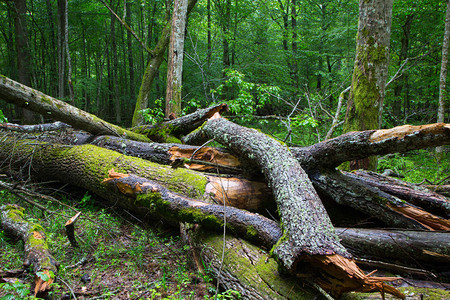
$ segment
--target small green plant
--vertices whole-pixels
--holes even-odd
[[[0,108],[0,123],[4,123],[9,121],[8,120],[5,116],[2,110]]]
[[[145,121],[146,122],[150,124],[155,124],[162,121],[164,119],[163,98],[159,98],[155,100],[153,108],[148,108],[140,111],[141,115],[142,114]]]
[[[95,200],[90,197],[92,196],[87,193],[89,192],[86,192],[83,197],[80,201],[80,206],[84,208],[93,209]]]
[[[17,280],[13,283],[9,283],[9,282],[0,284],[0,290],[4,290],[7,294],[6,295],[1,297],[0,300],[27,299],[39,299],[32,296],[30,296],[30,286],[29,284],[25,284]]]
[[[258,84],[249,82],[244,80],[245,75],[236,70],[230,69],[225,69],[224,71],[227,77],[224,84],[219,85],[212,93],[219,96],[224,96],[229,98],[227,102],[231,112],[248,119],[254,114],[258,108],[262,108],[266,104],[268,104],[278,97],[281,88],[274,86],[269,86],[265,84]]]

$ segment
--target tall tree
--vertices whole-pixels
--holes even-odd
[[[356,50],[356,55],[351,87],[344,125],[344,132],[363,130],[376,129],[380,127],[382,111],[385,93],[385,86],[388,73],[390,38],[390,32],[392,17],[393,0],[359,0],[359,19]],[[376,157],[350,162],[350,169],[376,169]]]
[[[165,114],[167,118],[172,113],[176,116],[181,116],[181,100],[182,78],[185,33],[187,14],[188,0],[175,0],[174,5],[172,19],[172,24],[169,48],[167,79],[166,97]]]
[[[17,65],[19,81],[20,82],[30,87],[31,87],[31,53],[28,40],[27,25],[26,17],[27,13],[27,9],[26,0],[14,0],[15,18],[15,35],[16,41],[17,61]],[[37,118],[36,114],[26,109],[23,109],[23,122],[26,124],[31,124],[35,123]]]
[[[144,120],[141,111],[148,107],[148,99],[152,84],[154,79],[158,73],[159,68],[164,58],[164,54],[169,43],[170,35],[170,22],[168,22],[162,31],[159,39],[155,47],[151,52],[151,56],[144,73],[141,84],[133,116],[132,126],[137,126],[142,124]],[[190,12],[197,2],[197,0],[188,0],[188,5],[187,14]]]
[[[446,86],[447,72],[448,59],[448,55],[450,40],[450,0],[447,0],[447,7],[445,21],[445,27],[443,40],[442,53],[442,57],[440,74],[439,95],[439,104],[437,120],[438,122],[443,123],[445,120],[445,102],[447,98]],[[443,151],[443,147],[437,147],[436,150],[439,154]]]

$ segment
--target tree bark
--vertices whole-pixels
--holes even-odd
[[[181,101],[182,79],[183,62],[184,52],[184,44],[186,25],[188,0],[175,0],[174,3],[169,50],[166,95],[165,116],[169,117],[172,113],[176,116],[181,116]]]
[[[424,265],[431,266],[435,269],[445,270],[450,263],[450,232],[437,232],[410,230],[389,230],[353,228],[336,228],[342,243],[354,254],[360,257],[383,260],[381,261],[398,261],[407,266],[424,267]]]
[[[335,233],[334,228],[318,196],[306,174],[301,167],[299,163],[287,149],[277,141],[255,130],[248,129],[234,124],[222,118],[217,114],[203,125],[200,130],[207,136],[214,139],[228,148],[253,162],[263,173],[269,186],[272,190],[276,201],[282,224],[283,235],[271,252],[276,258],[281,266],[291,273],[296,273],[300,264],[311,263],[326,279],[318,283],[326,290],[337,295],[349,290],[360,289],[376,290],[380,288],[364,275],[350,258],[351,256],[340,243]]]
[[[447,1],[447,5],[445,21],[445,27],[443,40],[442,51],[442,57],[440,74],[439,87],[439,104],[437,118],[437,122],[445,122],[445,104],[447,97],[446,85],[447,77],[448,54],[450,41],[450,1]],[[439,154],[443,152],[443,147],[437,147],[436,150]]]
[[[140,205],[136,205],[136,201],[132,198],[121,195],[102,184],[102,180],[107,177],[108,171],[113,168],[123,173],[132,173],[155,181],[165,185],[172,190],[181,192],[186,198],[201,199],[205,195],[209,195],[208,188],[208,176],[197,174],[189,170],[179,169],[174,170],[167,167],[157,165],[135,158],[127,157],[116,152],[98,148],[92,145],[74,146],[73,147],[52,145],[24,140],[15,141],[10,137],[4,136],[0,149],[0,158],[10,170],[21,170],[25,165],[24,173],[31,171],[32,177],[43,179],[55,179],[62,180],[67,183],[89,189],[98,195],[115,203],[125,209],[133,211],[144,217],[151,212]],[[364,291],[385,289],[385,291],[399,295],[397,291],[381,283],[379,278],[366,277],[352,262],[343,262],[335,255],[325,260],[316,259],[306,264],[313,266],[317,272],[316,276],[323,276],[322,267],[326,273],[331,271],[326,267],[340,263],[341,271],[332,271],[335,278],[331,280],[332,285],[323,280],[318,282],[327,290],[336,295],[349,290],[360,290]],[[32,169],[26,167],[30,162],[32,156]],[[346,279],[351,275],[353,279]],[[232,196],[231,192],[228,197]]]
[[[126,137],[134,140],[149,141],[147,137],[141,135],[124,129],[118,126],[106,122],[93,115],[83,111],[64,102],[21,84],[1,75],[0,78],[0,97],[6,101],[39,113],[45,116],[50,116],[55,119],[71,125],[76,128],[82,129],[94,134],[103,134]]]
[[[392,18],[392,14],[393,0],[384,1],[372,0],[359,0],[359,20],[355,62],[352,83],[344,126],[344,132],[374,129],[380,128],[386,81],[388,73],[390,38],[390,30]],[[361,168],[375,170],[376,168],[376,158],[357,161],[350,162],[350,169],[357,169]]]
[[[56,275],[59,264],[50,253],[46,239],[45,232],[41,225],[24,220],[24,208],[13,205],[4,205],[0,207],[0,223],[4,230],[18,237],[24,241],[24,250],[25,254],[24,267],[28,267],[32,265],[35,276],[35,281],[34,296],[44,296],[49,292]],[[38,271],[48,276],[48,280],[44,281],[41,277],[37,275]]]

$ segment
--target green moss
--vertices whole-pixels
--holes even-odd
[[[171,135],[167,136],[166,143],[181,144],[181,140],[173,136],[169,136]]]
[[[252,227],[251,225],[247,227],[246,235],[250,240],[257,236],[258,234],[257,230],[256,230],[253,225]]]
[[[5,209],[3,210],[8,210],[7,215],[8,218],[16,222],[23,222],[24,220],[24,209],[23,207],[19,207],[12,205],[6,205]]]

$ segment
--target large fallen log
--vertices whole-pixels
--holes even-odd
[[[82,129],[93,134],[102,134],[119,136],[123,136],[135,140],[146,141],[150,141],[147,137],[122,128],[102,120],[94,115],[88,113],[66,103],[27,86],[12,80],[4,76],[0,75],[0,99],[15,104],[19,106],[39,113],[46,117],[50,117],[71,125],[76,128]]]
[[[274,194],[282,224],[283,236],[271,251],[282,266],[290,273],[296,273],[303,268],[302,264],[312,264],[322,279],[317,279],[320,285],[335,296],[351,290],[388,291],[398,296],[403,297],[400,293],[382,283],[382,279],[371,278],[367,276],[358,268],[345,248],[340,244],[333,227],[323,206],[307,175],[301,167],[299,163],[284,146],[277,141],[255,130],[239,126],[223,118],[216,114],[203,125],[197,132],[217,141],[232,151],[239,154],[255,164],[257,168],[261,170]]]
[[[395,196],[407,201],[437,215],[447,218],[450,218],[450,201],[445,197],[437,193],[423,187],[402,181],[395,178],[372,172],[364,171],[362,170],[344,174],[365,184],[376,187],[381,190]]]
[[[385,261],[395,261],[410,267],[419,267],[430,266],[435,269],[439,269],[442,271],[447,271],[450,261],[450,231],[440,232],[409,230],[396,230],[392,229],[388,230],[376,229],[336,228],[342,243],[354,254],[360,257]]]
[[[46,239],[45,232],[41,225],[33,223],[24,219],[24,208],[14,205],[4,205],[0,207],[0,225],[5,231],[21,239],[24,243],[25,260],[23,264],[25,268],[32,266],[35,276],[34,296],[44,296],[49,292],[56,276],[59,264],[51,254]],[[42,279],[46,277],[46,280]]]
[[[369,182],[360,176],[349,174],[351,173],[342,174],[338,171],[324,169],[323,173],[311,168],[308,173],[314,187],[334,201],[342,205],[349,206],[374,217],[390,227],[443,230],[450,228],[450,221],[433,215],[427,211],[408,203],[411,193],[389,193],[392,189],[386,191],[387,186],[378,186]],[[217,148],[172,144],[148,143],[128,140],[110,136],[100,136],[92,139],[78,133],[75,137],[65,134],[62,142],[81,143],[89,141],[93,144],[120,152],[129,155],[139,157],[162,164],[169,164],[173,165],[179,161],[185,167],[196,170],[225,171],[231,167],[235,172],[234,166],[241,166],[240,161],[234,156]],[[254,211],[259,211],[266,208],[271,208],[272,194],[264,184],[236,178],[228,178],[225,186],[224,180],[210,175],[208,179],[212,188],[207,191],[215,194],[215,199],[221,204],[225,200],[227,205]],[[448,202],[444,198],[430,192],[424,192],[419,193],[415,192],[415,202],[428,203],[436,203],[439,197],[439,202],[433,206],[439,206],[441,212],[445,214],[445,210]],[[38,138],[48,141],[59,142],[60,137],[54,138],[42,135]],[[226,199],[224,186],[229,190]],[[189,159],[194,156],[195,160]]]
[[[55,179],[88,189],[105,199],[123,208],[148,217],[151,212],[149,207],[145,208],[137,204],[134,199],[112,190],[101,183],[103,179],[108,177],[108,171],[113,168],[123,173],[135,174],[155,181],[190,198],[201,199],[205,194],[208,176],[184,169],[173,169],[169,167],[157,165],[140,159],[126,156],[116,152],[96,147],[92,145],[72,146],[50,144],[29,140],[20,140],[16,141],[11,137],[3,136],[0,146],[0,161],[7,170],[20,170],[23,166],[27,166],[22,172],[37,179]],[[379,278],[366,277],[361,271],[353,271],[352,285],[342,281],[349,273],[337,274],[338,280],[333,280],[331,284],[327,282],[320,282],[325,289],[335,294],[339,294],[348,290],[381,290],[403,296],[395,290],[381,283]],[[311,262],[312,265],[316,264],[325,265],[330,262],[324,261],[319,263]],[[335,255],[332,259],[337,259]],[[352,268],[356,268],[355,264]]]
[[[440,123],[417,126],[406,125],[395,127],[390,129],[374,130],[369,130],[357,132],[349,132],[338,137],[315,144],[311,146],[300,148],[292,148],[292,152],[297,158],[305,169],[311,169],[320,168],[332,169],[347,161],[363,159],[373,155],[383,155],[391,153],[404,152],[412,150],[450,144],[450,124]]]

